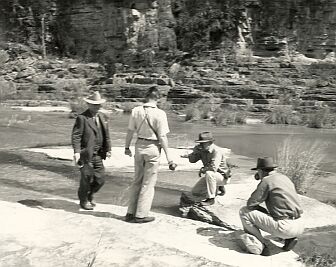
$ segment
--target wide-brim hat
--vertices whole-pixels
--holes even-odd
[[[94,92],[94,93],[86,98],[84,98],[84,102],[85,101],[90,104],[101,104],[106,102],[106,100],[102,98],[101,97],[99,92],[97,91]]]
[[[273,169],[278,167],[278,166],[274,164],[273,159],[272,157],[266,157],[262,158],[258,158],[257,162],[257,166],[255,168],[251,168],[251,170],[264,169]]]
[[[199,134],[199,139],[194,141],[197,143],[213,142],[215,139],[214,140],[213,136],[211,132],[203,132]]]

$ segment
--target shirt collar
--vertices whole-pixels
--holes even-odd
[[[154,103],[146,103],[142,106],[146,107],[150,107],[155,108],[158,106]]]
[[[214,151],[215,145],[213,142],[209,147],[208,151],[211,153]]]

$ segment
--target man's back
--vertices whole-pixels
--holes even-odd
[[[267,184],[269,194],[265,202],[268,209],[271,214],[273,218],[292,217],[299,217],[302,212],[299,202],[299,198],[294,185],[292,181],[285,175],[276,172],[272,172],[269,176],[265,177],[262,182]]]
[[[157,138],[151,127],[152,127],[158,135],[163,135],[168,134],[169,130],[166,113],[162,110],[158,108],[154,105],[148,103],[140,106],[133,108],[129,123],[128,129],[132,130],[137,132],[138,137],[148,139],[157,139]],[[150,126],[148,123],[149,120]]]

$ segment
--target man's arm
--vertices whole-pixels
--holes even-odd
[[[172,161],[173,162],[171,157],[170,156],[169,150],[168,139],[166,135],[160,135],[162,136],[158,136],[159,141],[165,153],[168,163],[169,165]]]
[[[253,209],[258,209],[259,205],[265,201],[267,199],[268,195],[268,186],[265,182],[261,181],[258,185],[257,188],[251,195],[247,202],[247,207],[252,210]]]
[[[131,157],[132,155],[132,153],[129,147],[130,147],[131,142],[133,138],[134,132],[133,130],[128,129],[125,140],[125,155],[127,155]]]
[[[105,129],[106,127],[106,134],[105,139],[106,137],[107,151],[110,152],[111,152],[111,141],[109,129],[108,118],[104,113],[103,116],[104,114],[104,118],[106,123],[105,127],[106,125]]]
[[[188,155],[189,162],[191,163],[195,163],[199,160],[201,159],[200,152],[201,154],[201,149],[200,145],[196,145],[193,149],[193,152]]]
[[[77,116],[75,123],[73,127],[71,138],[73,150],[74,150],[74,158],[75,164],[77,164],[80,158],[81,145],[81,141],[83,133],[84,125],[84,119],[81,115]]]

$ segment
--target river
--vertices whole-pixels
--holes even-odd
[[[325,152],[325,156],[321,165],[320,170],[332,173],[325,177],[320,177],[310,189],[308,195],[320,200],[325,200],[336,199],[336,129],[315,129],[298,126],[275,125],[253,124],[222,127],[215,126],[209,122],[186,122],[181,118],[174,116],[168,116],[169,124],[170,128],[169,141],[171,147],[190,147],[196,144],[194,142],[198,137],[198,133],[204,131],[208,130],[212,131],[218,145],[223,147],[230,148],[234,154],[248,157],[255,162],[258,157],[267,156],[275,156],[277,148],[282,145],[283,141],[289,137],[295,138],[295,140],[314,143],[315,142],[322,142],[326,144]],[[125,129],[127,129],[128,116],[124,115],[114,115],[111,123],[113,139],[123,144],[125,135]]]
[[[175,116],[169,117],[170,132],[169,137],[170,146],[184,146],[189,147],[195,145],[194,140],[198,139],[198,134],[202,131],[212,131],[218,145],[224,147],[230,148],[234,154],[246,156],[255,159],[262,156],[275,156],[277,148],[282,144],[285,139],[291,136],[297,140],[301,140],[305,142],[320,142],[326,144],[325,157],[321,166],[323,171],[336,173],[336,129],[313,129],[300,126],[274,125],[255,124],[220,127],[215,126],[208,122],[197,123],[186,122],[182,119]],[[128,116],[122,115],[117,115],[112,118],[112,127],[115,134],[116,138],[123,142],[124,133],[127,126]]]

